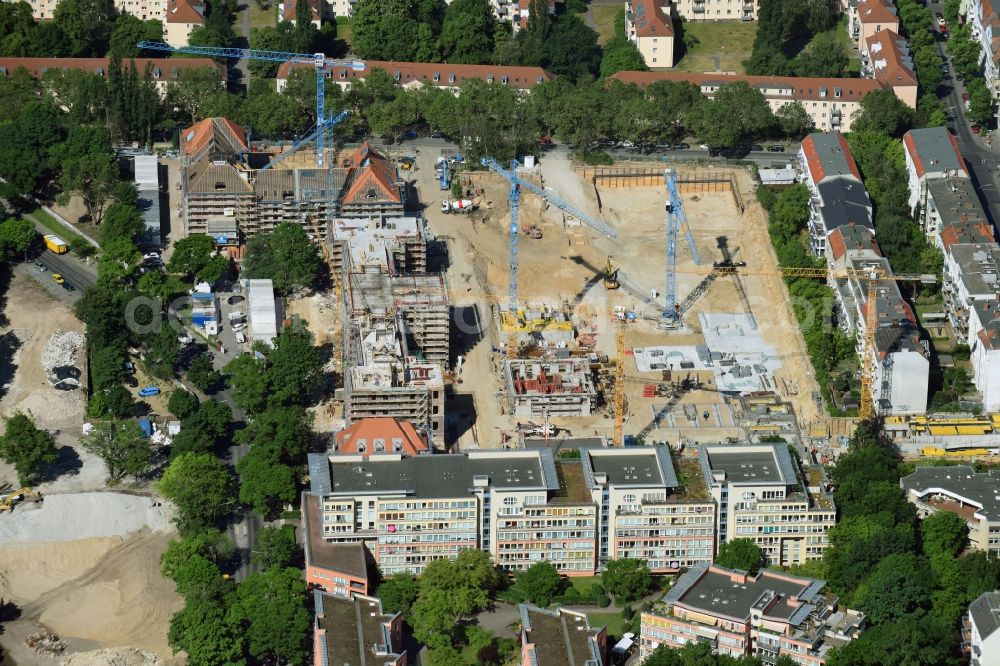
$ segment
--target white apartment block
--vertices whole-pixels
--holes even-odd
[[[673,7],[677,15],[683,17],[688,21],[753,21],[757,20],[759,0],[675,0]]]
[[[832,498],[825,490],[818,467],[809,470],[810,478],[802,479],[785,443],[750,445],[704,445],[698,447],[698,459],[708,492],[717,506],[718,524],[717,541],[719,545],[732,539],[750,538],[760,547],[771,566],[786,566],[821,559],[828,544],[828,531],[835,524],[836,512]]]
[[[916,218],[919,219],[926,204],[928,194],[927,187],[929,181],[953,177],[968,178],[968,171],[955,139],[949,130],[942,127],[909,130],[903,137],[904,150],[910,196],[908,203]]]
[[[848,3],[847,13],[849,35],[858,49],[862,49],[867,39],[884,30],[890,30],[899,34],[899,19],[897,10],[892,0],[859,0]]]
[[[971,603],[963,620],[963,648],[968,650],[970,657],[970,666],[1000,666],[1000,616],[1000,591],[984,592]]]
[[[1000,35],[1000,4],[992,0],[968,0],[966,19],[971,31],[972,37],[979,42],[981,49],[981,63],[988,88],[992,91],[994,98],[1000,95]]]
[[[791,103],[800,103],[811,119],[816,130],[849,132],[855,115],[860,111],[861,100],[870,92],[881,89],[881,84],[874,79],[854,78],[824,78],[757,76],[716,73],[709,74],[657,71],[651,72],[630,72],[617,72],[612,78],[628,83],[635,83],[641,87],[660,80],[689,82],[699,86],[703,95],[711,99],[719,88],[728,84],[743,81],[761,91],[773,112]]]
[[[918,516],[923,518],[940,511],[953,513],[964,519],[969,529],[968,542],[969,549],[983,551],[1000,556],[1000,474],[993,472],[976,472],[972,467],[965,465],[919,467],[911,474],[900,479],[900,486],[906,493],[908,500],[916,506]]]
[[[942,292],[946,309],[957,339],[968,342],[971,349],[976,339],[970,339],[969,317],[973,301],[995,301],[1000,293],[1000,246],[995,243],[957,243],[949,246],[944,255]]]
[[[121,13],[130,14],[142,20],[163,20],[167,0],[115,0],[116,9]],[[23,0],[31,6],[33,17],[37,20],[48,20],[53,18],[54,12],[60,0]]]
[[[982,396],[984,409],[988,411],[1000,411],[1000,300],[974,301],[969,311],[969,340],[971,351],[970,361],[974,375],[974,384]]]
[[[658,0],[629,0],[625,5],[625,35],[636,47],[642,56],[646,65],[651,68],[668,68],[674,66],[675,35],[669,2]]]
[[[204,0],[166,0],[166,10],[163,24],[164,41],[173,46],[186,46],[192,31],[195,27],[205,25],[206,7]]]

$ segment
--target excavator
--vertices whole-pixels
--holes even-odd
[[[607,259],[606,265],[603,277],[603,283],[606,290],[616,290],[620,288],[620,284],[618,278],[618,268],[613,268],[611,261],[611,256],[609,255]]]
[[[24,487],[14,492],[0,497],[0,514],[9,511],[13,511],[14,507],[23,501],[30,500],[37,502],[42,502],[42,495],[29,487]]]

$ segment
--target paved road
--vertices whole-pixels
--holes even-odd
[[[240,27],[239,31],[241,36],[240,44],[241,48],[249,48],[249,40],[251,25],[250,3],[256,0],[248,0],[238,8],[238,20]],[[248,91],[249,90],[250,74],[248,66],[248,61],[244,59],[240,59],[236,61],[234,69],[240,72],[239,86]]]
[[[49,272],[45,277],[51,282],[50,273],[57,273],[61,275],[77,289],[74,301],[78,299],[82,292],[96,284],[97,278],[96,264],[92,262],[85,262],[72,253],[57,255],[45,249],[37,259],[47,266]],[[22,216],[33,222],[38,233],[43,235],[52,233],[28,212]]]

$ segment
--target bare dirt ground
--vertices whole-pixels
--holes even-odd
[[[298,298],[289,298],[286,302],[286,317],[299,316],[315,336],[316,344],[329,350],[332,354],[336,354],[340,344],[340,323],[337,316],[336,297],[335,290]],[[315,416],[314,430],[321,433],[327,433],[333,430],[335,426],[341,425],[343,416],[343,403],[333,400],[332,391],[323,401],[311,409]],[[332,355],[327,364],[326,371],[331,372],[340,367],[339,359]]]
[[[597,333],[597,350],[615,356],[615,334],[607,313],[620,304],[655,319],[662,312],[665,268],[665,191],[661,186],[600,190],[601,211],[592,185],[572,172],[565,157],[544,155],[540,171],[542,184],[619,232],[619,238],[611,241],[586,227],[563,225],[561,215],[546,214],[538,198],[529,192],[522,195],[521,226],[539,224],[543,239],[520,236],[519,301],[532,305],[569,303],[573,308],[578,331]],[[507,301],[509,215],[505,180],[487,173],[462,180],[475,191],[482,207],[471,215],[442,215],[438,206],[442,198],[433,175],[432,156],[421,155],[414,175],[424,201],[430,231],[448,242],[450,262],[448,281],[454,306]],[[748,262],[747,271],[771,273],[777,266],[767,233],[766,215],[754,199],[751,175],[739,171],[740,186],[747,208],[741,216],[728,191],[683,194],[686,214],[703,265],[696,266],[682,236],[678,250],[677,298],[682,301],[721,256],[720,238],[735,260]],[[804,426],[819,415],[810,395],[817,388],[797,325],[787,305],[788,295],[779,276],[743,277],[751,309],[766,340],[779,351],[783,366],[776,376],[780,387],[784,378],[794,394],[789,395]],[[496,340],[488,338],[468,352],[457,391],[472,393],[478,424],[466,439],[484,447],[498,447],[501,433],[513,432],[515,419],[499,413],[499,357],[491,349]],[[626,335],[626,347],[656,344],[701,344],[698,312],[744,312],[732,280],[720,278],[685,317],[686,330],[668,333],[656,330],[654,321],[630,325]],[[637,433],[651,417],[650,399],[641,398],[642,383],[636,382],[627,386],[630,415],[624,433]],[[612,422],[600,409],[596,415],[560,423],[577,434],[610,434]],[[623,289],[607,293],[599,278],[608,256],[621,271]],[[716,393],[702,392],[686,396],[684,402],[711,404],[722,402]],[[706,428],[695,434],[700,439],[739,435],[738,430]],[[653,438],[674,440],[692,433],[656,431]],[[626,375],[641,378],[630,356],[626,361]]]

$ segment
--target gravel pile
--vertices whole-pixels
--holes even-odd
[[[42,542],[61,542],[97,537],[123,536],[147,528],[157,531],[171,530],[171,511],[167,505],[147,497],[120,493],[90,492],[68,494],[46,495],[42,503],[23,503],[10,513],[0,514],[0,544]]]
[[[84,336],[76,332],[59,330],[54,333],[47,343],[42,353],[42,363],[46,373],[51,373],[54,368],[61,366],[75,366],[78,352],[84,344]]]
[[[77,653],[64,658],[59,662],[61,666],[155,666],[159,663],[156,655],[131,647],[104,649],[87,652]]]

